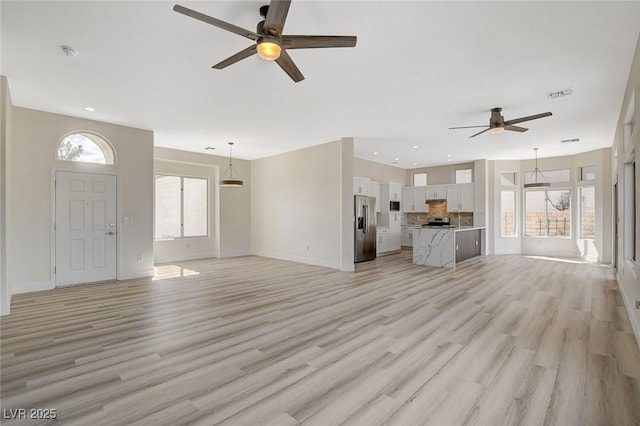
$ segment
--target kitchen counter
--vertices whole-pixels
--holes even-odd
[[[477,255],[484,254],[484,251],[482,242],[485,237],[485,227],[475,226],[459,227],[427,226],[413,230],[413,263],[419,265],[449,268],[455,268],[456,263],[466,259]]]

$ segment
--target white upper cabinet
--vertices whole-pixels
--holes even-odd
[[[403,212],[407,213],[420,212],[427,212],[429,207],[425,204],[426,198],[426,187],[406,187],[402,189],[403,198],[402,202],[403,208]]]
[[[369,195],[369,178],[354,177],[354,195]]]
[[[430,186],[426,186],[426,200],[437,199],[447,199],[447,185],[432,185]]]
[[[381,206],[382,202],[381,197],[381,187],[379,182],[369,182],[368,189],[368,194],[370,197],[374,197],[376,199],[375,208],[375,212],[380,212],[381,210]]]
[[[389,196],[389,201],[401,201],[402,195],[402,188],[401,184],[397,183],[390,183],[388,184]]]
[[[468,184],[463,184],[447,185],[447,211],[450,212],[456,211],[463,212],[473,212],[475,208],[475,185],[472,183]]]

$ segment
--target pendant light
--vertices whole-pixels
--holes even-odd
[[[229,165],[222,176],[222,178],[220,181],[220,187],[238,187],[243,186],[243,181],[238,179],[234,179],[233,174],[234,170],[238,175],[238,173],[235,169],[232,164],[232,157],[231,153],[233,144],[233,142],[229,142],[230,150],[229,161]],[[229,178],[225,179],[226,174],[229,173]]]
[[[538,167],[538,163],[537,154],[538,148],[534,148],[535,156],[535,167],[533,172],[534,176],[534,182],[524,184],[524,188],[536,188],[549,187],[551,183],[545,182],[538,182],[538,175],[542,176],[544,178],[543,174],[542,173]]]

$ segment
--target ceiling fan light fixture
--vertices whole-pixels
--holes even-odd
[[[503,132],[504,131],[504,127],[502,126],[495,126],[497,127],[492,127],[489,131],[490,133],[495,134],[499,134]]]
[[[280,56],[282,48],[281,45],[277,39],[268,37],[263,37],[258,40],[257,45],[257,52],[260,57],[265,60],[272,61],[277,60]]]

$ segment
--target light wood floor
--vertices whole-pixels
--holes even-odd
[[[612,272],[606,267],[516,256],[477,257],[464,262],[454,271],[411,265],[409,251],[357,265],[355,274],[258,257],[183,262],[160,267],[156,280],[144,279],[78,287],[14,296],[11,315],[1,319],[2,408],[55,408],[61,425],[175,425],[179,424],[284,425],[302,424],[327,425],[463,425],[640,425],[640,355]]]

